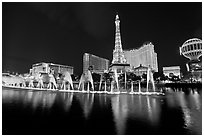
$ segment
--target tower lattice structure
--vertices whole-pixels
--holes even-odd
[[[115,20],[116,29],[115,40],[115,49],[113,51],[113,57],[112,64],[126,64],[127,62],[125,58],[124,53],[122,49],[121,37],[120,32],[120,22],[118,14],[117,13]]]

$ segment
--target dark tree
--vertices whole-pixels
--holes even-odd
[[[137,76],[136,74],[132,73],[130,73],[130,77],[131,81],[136,81],[141,80],[141,76]]]
[[[72,81],[76,81],[77,80],[77,76],[73,74],[71,75]]]
[[[129,76],[129,78],[132,80],[130,81],[135,81],[135,79],[136,75],[134,73],[130,73]]]
[[[142,77],[141,79],[141,76],[136,76],[134,81],[139,81],[137,80],[141,81]]]
[[[147,80],[147,74],[143,74],[142,77],[144,80]]]
[[[181,81],[180,80],[180,78],[179,77],[174,75],[175,76],[173,76],[170,78],[169,79],[170,81],[175,82]]]
[[[96,73],[92,73],[92,77],[94,82],[100,82],[101,75]]]
[[[160,80],[163,81],[168,80],[168,76],[165,76],[163,73],[160,77]]]
[[[88,70],[92,72],[93,70],[93,66],[89,66]]]
[[[108,82],[112,81],[112,74],[110,73],[104,73],[103,76],[105,81],[110,81]]]
[[[153,75],[154,80],[156,80],[161,77],[161,74],[159,72],[155,72]]]

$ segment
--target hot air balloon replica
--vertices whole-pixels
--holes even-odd
[[[180,55],[182,55],[190,60],[186,63],[187,70],[191,75],[192,73],[192,78],[197,81],[201,81],[202,80],[201,75],[202,77],[202,60],[200,58],[202,55],[202,40],[201,40],[197,38],[194,38],[190,39],[184,42],[182,46],[180,48]]]

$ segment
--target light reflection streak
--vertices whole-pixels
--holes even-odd
[[[118,95],[111,98],[112,110],[114,117],[114,121],[116,126],[117,132],[117,134],[125,134],[127,119],[130,118],[134,120],[134,119],[138,119],[144,122],[146,122],[152,125],[153,126],[157,126],[157,125],[159,122],[160,111],[160,107],[159,103],[157,99],[151,96],[136,96],[128,95],[130,96],[124,95]]]
[[[189,125],[190,127],[192,122],[189,108],[187,107],[187,103],[185,98],[185,94],[178,92],[176,95],[175,93],[178,104],[181,108],[183,112],[183,115],[185,123],[184,122],[185,127],[187,127],[188,129]],[[192,94],[192,92],[189,93]]]
[[[152,120],[152,108],[151,108],[149,96],[146,97],[147,101],[147,105],[148,117],[150,120],[151,122]]]
[[[192,90],[193,89],[187,89],[190,90],[188,95],[182,92],[177,92],[174,94],[172,94],[172,97],[167,99],[168,104],[173,105],[170,107],[181,107],[181,109],[183,113],[184,124],[184,128],[189,129],[189,130],[194,128],[192,127],[197,127],[194,125],[199,125],[199,121],[197,115],[199,115],[200,107],[200,95]],[[173,102],[174,102],[174,104],[170,103]],[[200,130],[194,129],[198,131]]]
[[[101,95],[103,94],[99,94],[98,96],[98,100],[101,107],[106,107],[108,105],[107,100],[107,98],[106,94]]]
[[[190,102],[187,104],[189,104],[191,108],[195,108],[196,110],[200,110],[201,108],[201,97],[197,91],[197,89],[192,89],[192,94],[189,94],[188,99]]]
[[[29,91],[28,90],[27,95],[26,93],[23,100],[23,104],[24,106],[29,105],[33,102],[32,101],[33,92]]]
[[[112,107],[112,111],[114,116],[115,126],[116,124],[116,130],[118,135],[122,135],[125,134],[126,124],[127,117],[128,111],[127,100],[127,96],[122,96],[124,97],[120,98],[120,95],[118,95],[116,96],[111,98]]]
[[[45,107],[49,109],[50,108],[52,107],[55,101],[56,97],[57,94],[55,93],[51,93],[45,92],[45,94],[43,94],[43,99],[46,101],[42,103],[44,103],[43,106],[45,106],[44,109]]]
[[[169,94],[166,96],[168,107],[177,108],[181,108],[182,112],[183,112],[184,128],[193,133],[194,134],[201,134],[202,129],[202,124],[201,120],[202,116],[201,98],[202,100],[200,93],[199,95],[198,89],[185,88],[181,88],[178,92],[173,92],[170,94]]]
[[[33,93],[32,102],[32,107],[34,111],[38,106],[40,104],[41,96],[42,93],[40,92],[35,92]]]
[[[153,115],[152,119],[153,117],[152,122],[152,123],[157,124],[158,124],[160,116],[160,111],[161,111],[159,106],[160,106],[158,102],[155,98],[152,98],[152,111],[153,109],[152,113],[153,111],[152,117]]]
[[[117,130],[117,134],[125,134],[126,130],[127,121],[130,117],[132,120],[139,120],[137,121],[148,123],[149,125],[156,126],[159,124],[161,108],[161,104],[160,100],[161,98],[153,96],[133,95],[115,95],[111,96],[107,95],[102,95],[102,93],[99,97],[99,103],[104,106],[107,101],[109,104],[109,98],[110,96],[112,109],[115,125]],[[77,99],[80,103],[82,110],[83,108],[84,117],[87,118],[89,117],[92,111],[94,100],[94,94],[83,94],[65,93],[45,92],[39,91],[33,92],[32,90],[28,91],[2,90],[2,99],[3,97],[2,103],[14,103],[23,102],[23,105],[31,104],[33,110],[36,110],[38,107],[50,109],[55,102],[56,98],[61,99],[60,104],[61,102],[63,107],[66,112],[70,109],[72,104],[73,98],[76,94]],[[200,133],[202,127],[201,116],[201,112],[202,106],[201,102],[202,100],[201,96],[197,90],[191,91],[187,95],[179,90],[169,94],[164,97],[166,100],[167,106],[173,108],[181,108],[183,115],[184,125],[186,129],[192,130],[197,133]]]
[[[74,94],[73,96],[73,93],[61,93],[62,97],[63,95],[63,100],[61,101],[65,104],[63,106],[65,111],[68,112],[72,104]]]
[[[79,94],[77,95],[77,99],[78,99],[81,105],[82,110],[83,108],[84,117],[87,119],[89,116],[91,112],[93,106],[94,100],[94,94],[93,94],[87,93],[89,94]]]
[[[56,97],[56,93],[47,92],[35,91],[36,92],[30,91],[16,91],[12,90],[6,91],[8,90],[3,90],[3,95],[2,93],[3,101],[6,103],[10,102],[11,103],[15,103],[15,101],[18,101],[18,103],[22,102],[24,107],[28,105],[29,104],[31,104],[32,109],[35,110],[36,110],[37,107],[42,107],[42,109],[47,108],[51,108],[54,103]]]
[[[193,99],[193,100],[197,110],[200,110],[201,109],[201,105],[200,96],[198,93],[199,92],[196,92],[192,95]]]

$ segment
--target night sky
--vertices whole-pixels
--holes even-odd
[[[65,3],[20,3],[3,2],[2,7],[2,67],[3,71],[8,71],[6,70],[22,73],[28,73],[33,63],[50,62],[60,64],[74,66],[74,74],[81,74],[83,65],[82,61],[83,53],[87,52],[96,55],[106,58],[112,61],[112,52],[114,48],[115,32],[115,25],[114,21],[116,12],[118,12],[120,19],[120,25],[123,49],[139,48],[145,41],[151,41],[155,46],[155,51],[158,56],[158,60],[159,72],[165,66],[180,65],[182,70],[180,71],[186,71],[185,63],[189,60],[184,57],[179,55],[179,47],[187,40],[191,38],[202,38],[202,2],[193,3],[187,2],[189,3],[140,3],[136,2],[122,3],[123,2],[113,3],[108,2],[106,3],[73,3],[69,2]]]

